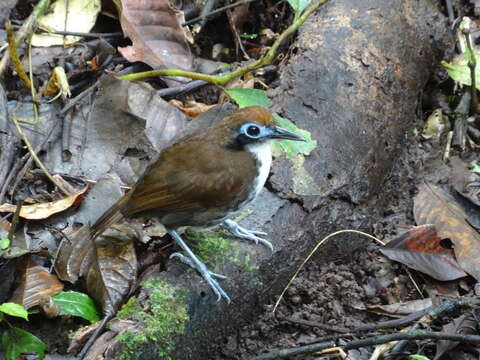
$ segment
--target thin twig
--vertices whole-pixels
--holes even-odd
[[[352,233],[361,235],[376,241],[384,247],[385,243],[373,236],[364,232],[356,230],[341,230],[330,234],[323,238],[313,249],[310,253],[305,259],[299,267],[293,276],[289,281],[284,289],[280,295],[273,308],[272,313],[275,313],[276,310],[285,293],[290,286],[293,281],[297,276],[300,271],[303,267],[314,254],[326,241],[335,236],[346,233]]]
[[[254,1],[256,0],[243,0],[236,2],[216,9],[202,16],[199,16],[195,18],[189,20],[182,24],[182,26],[186,26],[208,18],[216,14],[241,5],[249,3]]]
[[[95,83],[72,99],[68,101],[68,103],[61,109],[59,115],[63,115],[67,112],[80,101],[85,97],[90,94],[98,88],[100,84],[100,80],[97,80]]]
[[[335,347],[339,347],[345,351],[373,345],[383,344],[394,341],[403,340],[447,340],[459,342],[465,342],[475,344],[480,344],[480,336],[478,335],[452,334],[454,333],[440,332],[417,331],[409,333],[399,333],[370,337],[363,339],[349,341],[345,346],[340,346],[333,341],[309,345],[286,349],[280,349],[274,350],[268,353],[253,357],[249,360],[269,360],[286,358],[298,355],[309,354]]]
[[[277,55],[277,51],[281,44],[288,38],[295,33],[298,29],[314,11],[329,0],[319,0],[312,5],[277,38],[267,53],[257,60],[223,76],[217,75],[210,75],[178,69],[170,69],[156,70],[120,76],[118,78],[122,80],[130,80],[128,81],[138,80],[150,77],[167,76],[176,76],[185,77],[197,80],[203,80],[219,86],[224,86],[234,79],[243,75],[249,72],[271,64]]]
[[[77,358],[78,360],[82,360],[85,356],[90,348],[97,339],[105,327],[108,321],[112,319],[114,317],[114,313],[109,315],[105,316],[101,321],[99,325],[95,330],[83,347],[79,354],[78,353]]]
[[[331,332],[335,332],[343,334],[346,333],[356,333],[381,329],[398,328],[406,326],[428,314],[432,311],[433,307],[429,307],[429,308],[413,313],[398,319],[383,321],[377,323],[373,323],[363,324],[349,329],[341,327],[337,327],[333,326],[306,320],[293,318],[281,318],[278,320],[284,320],[292,323],[311,327],[315,327]]]
[[[461,30],[466,39],[466,43],[468,50],[468,66],[470,70],[471,86],[470,85],[471,97],[471,113],[473,114],[477,112],[478,101],[476,85],[476,77],[475,73],[476,65],[476,58],[474,53],[472,44],[471,40],[470,31],[469,27],[465,27]]]
[[[62,185],[58,183],[48,171],[38,157],[26,135],[16,119],[12,115],[12,120],[16,128],[23,140],[28,149],[30,154],[38,167],[42,170],[51,182],[63,193],[67,196],[71,195]]]
[[[28,18],[24,22],[20,29],[16,33],[16,37],[15,42],[18,44],[24,41],[27,36],[33,32],[33,28],[35,27],[37,18],[43,14],[47,9],[49,4],[49,0],[40,0],[37,4]],[[9,52],[6,52],[0,62],[0,76],[4,72],[9,63],[10,57]]]
[[[423,317],[418,320],[411,328],[407,333],[411,333],[417,331],[421,325],[430,324],[435,321],[446,313],[454,310],[460,306],[465,305],[476,305],[480,304],[480,299],[465,298],[460,300],[449,299],[441,303],[437,306],[433,308]],[[391,353],[397,353],[402,351],[405,349],[409,342],[407,339],[402,339],[392,348]],[[385,358],[392,360],[393,356]]]

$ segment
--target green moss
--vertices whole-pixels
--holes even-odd
[[[188,240],[193,252],[203,261],[208,262],[212,265],[215,271],[227,262],[229,262],[235,265],[240,269],[246,271],[253,271],[258,269],[258,265],[253,265],[249,253],[242,257],[237,241],[243,241],[241,240],[229,238],[223,231],[219,230],[220,231],[208,232],[188,232]],[[243,216],[249,216],[246,212]]]
[[[133,318],[131,317],[139,311],[140,311],[140,307],[139,305],[136,297],[132,297],[122,306],[121,310],[118,311],[116,315],[119,318],[124,319]]]
[[[188,241],[194,252],[202,261],[211,262],[221,258],[221,259],[225,259],[225,255],[232,251],[232,241],[225,236],[222,231],[216,231],[214,232],[188,232]]]
[[[118,337],[123,346],[122,353],[119,359],[126,360],[134,358],[146,343],[153,344],[156,348],[156,354],[166,360],[171,359],[170,355],[174,348],[175,344],[175,336],[184,332],[186,323],[189,319],[186,306],[184,302],[187,292],[176,287],[168,285],[160,281],[147,281],[142,284],[144,288],[151,290],[149,298],[149,303],[150,307],[148,312],[142,311],[136,298],[132,298],[122,307],[117,316],[127,318],[139,322],[142,326],[142,331],[128,331]]]

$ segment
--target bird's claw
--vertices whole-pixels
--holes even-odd
[[[229,304],[231,301],[231,299],[223,289],[215,278],[226,279],[227,277],[223,275],[212,272],[201,262],[195,263],[192,259],[177,252],[170,255],[170,258],[177,258],[184,263],[188,265],[198,271],[204,279],[209,285],[217,297],[217,302],[221,300],[222,296]]]
[[[267,233],[259,231],[255,231],[244,228],[234,221],[229,219],[224,221],[224,225],[234,236],[252,241],[254,241],[257,245],[260,243],[269,248],[273,253],[273,245],[267,240],[258,236],[259,235],[267,235]]]

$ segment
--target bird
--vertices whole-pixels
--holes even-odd
[[[209,127],[185,136],[163,150],[158,157],[144,172],[134,186],[97,220],[91,229],[93,236],[99,235],[108,227],[124,218],[154,217],[162,223],[176,244],[184,251],[185,255],[178,252],[171,255],[196,269],[209,285],[216,296],[218,301],[223,298],[230,304],[231,299],[216,279],[225,279],[225,276],[211,272],[207,267],[193,252],[179,234],[178,229],[187,227],[202,230],[224,225],[234,236],[263,244],[273,250],[271,243],[262,237],[267,233],[245,229],[230,218],[243,209],[257,197],[263,188],[269,174],[272,161],[271,144],[276,138],[297,141],[305,141],[301,136],[278,126],[271,112],[264,108],[255,106],[238,109]]]

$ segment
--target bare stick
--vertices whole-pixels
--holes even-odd
[[[30,154],[34,160],[36,164],[44,173],[53,184],[63,193],[67,196],[71,195],[64,187],[55,180],[45,167],[38,157],[26,135],[16,119],[12,116],[12,121],[13,121],[16,128],[23,140],[28,149]]]

